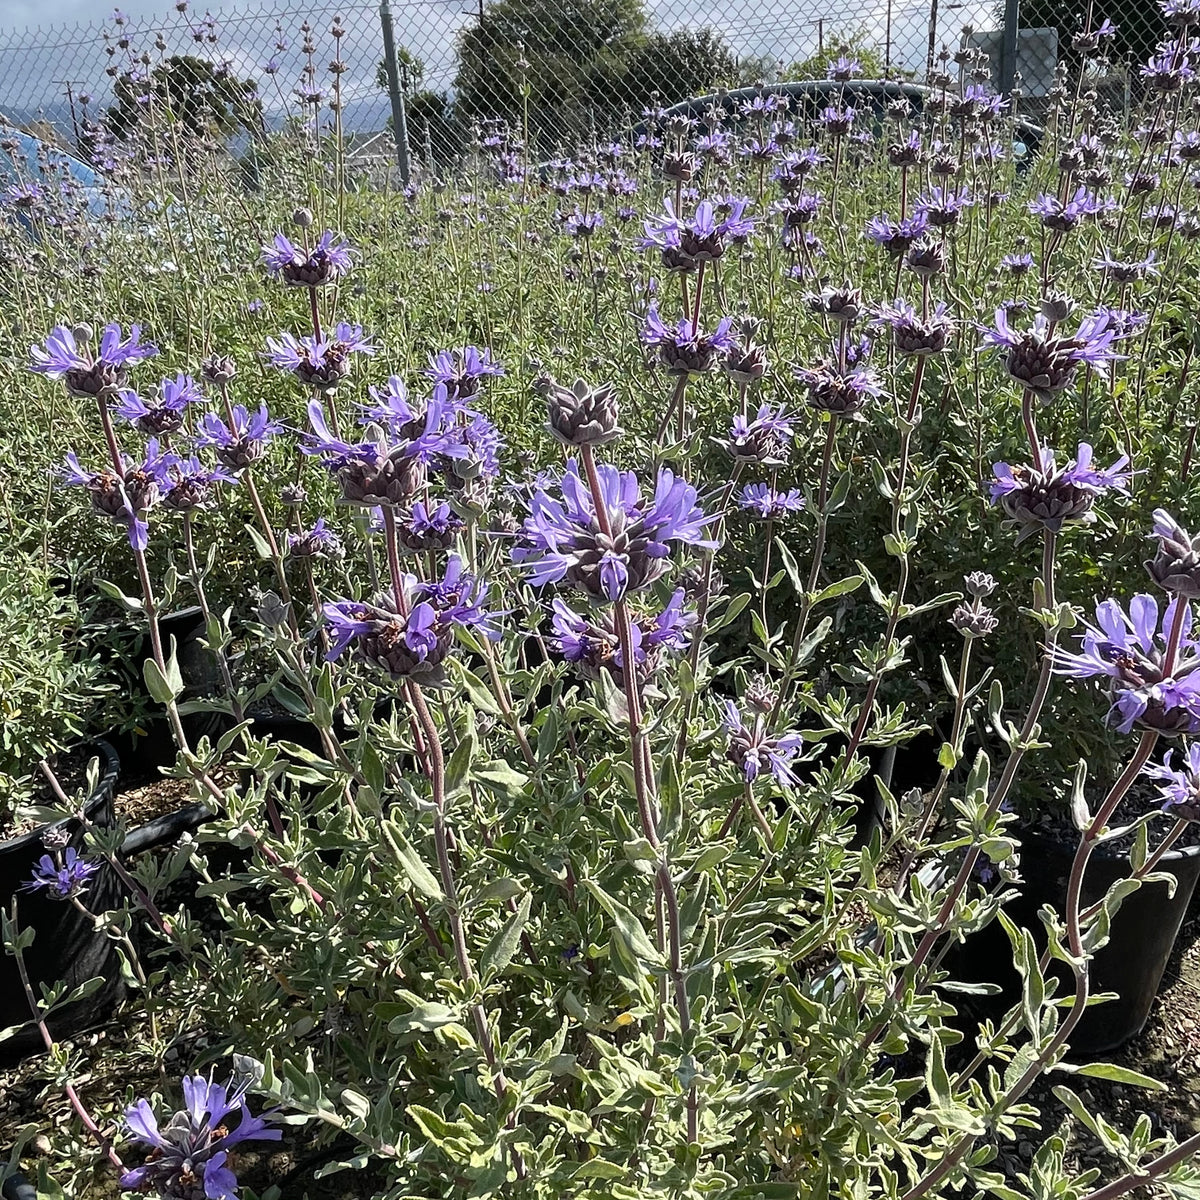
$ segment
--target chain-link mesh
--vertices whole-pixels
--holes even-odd
[[[96,125],[121,139],[147,123],[147,113],[166,114],[190,133],[229,140],[268,133],[298,119],[340,122],[351,154],[394,154],[393,140],[403,140],[413,165],[438,168],[456,159],[479,130],[501,121],[547,154],[591,138],[627,134],[649,108],[751,83],[823,78],[829,62],[845,51],[861,61],[864,77],[922,81],[965,47],[987,53],[996,90],[1016,89],[1017,104],[1035,121],[1044,114],[1055,89],[1083,84],[1115,111],[1137,104],[1144,83],[1140,70],[1166,32],[1158,7],[1115,0],[1116,8],[1086,16],[1055,0],[1000,0],[856,0],[827,7],[825,0],[529,0],[393,0],[390,5],[294,3],[276,9],[215,11],[199,17],[184,4],[156,18],[126,18],[117,13],[101,24],[0,32],[0,113],[6,122],[50,137],[93,158]],[[1107,16],[1118,26],[1111,36],[1102,22]]]

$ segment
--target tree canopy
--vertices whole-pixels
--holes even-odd
[[[145,77],[127,72],[117,77],[114,86],[114,102],[107,112],[108,128],[118,138],[126,137],[139,123],[144,112],[151,107],[158,118],[167,117],[178,124],[186,135],[196,137],[226,137],[240,128],[256,133],[262,128],[262,108],[253,80],[240,79],[231,72],[226,64],[191,55],[174,55],[157,65]]]

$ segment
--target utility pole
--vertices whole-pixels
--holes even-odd
[[[81,146],[80,132],[76,113],[73,89],[75,81],[65,80],[53,80],[54,83],[65,86],[65,93],[68,100],[75,143],[77,148]]]
[[[1004,23],[1002,36],[999,77],[999,93],[1003,96],[1008,96],[1012,91],[1016,70],[1019,39],[1019,0],[1004,0]]]
[[[823,33],[824,27],[824,18],[817,19],[818,39],[818,52],[819,56],[824,56],[824,37]]]
[[[393,26],[389,0],[381,0],[380,11],[385,69],[390,99],[397,164],[402,182],[406,187],[410,180],[410,160],[404,96],[398,69]]]

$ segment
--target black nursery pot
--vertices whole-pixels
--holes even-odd
[[[55,899],[43,889],[23,891],[39,859],[48,852],[43,839],[50,829],[63,830],[73,848],[81,849],[85,838],[81,822],[71,819],[56,826],[44,826],[23,835],[0,842],[0,906],[9,913],[16,895],[20,927],[35,930],[34,942],[23,954],[36,998],[41,996],[40,983],[51,985],[61,980],[73,988],[97,976],[106,980],[99,992],[59,1009],[46,1020],[55,1037],[71,1034],[103,1017],[120,997],[121,983],[114,945],[102,928],[97,932],[92,921],[67,901]],[[0,1028],[23,1026],[21,1032],[0,1044],[0,1062],[12,1062],[43,1047],[40,1035],[32,1024],[30,1007],[13,956],[0,955]],[[84,806],[88,820],[100,828],[111,825],[120,758],[109,742],[97,741],[90,747],[100,759],[101,773],[96,788]],[[95,875],[80,900],[94,912],[101,912],[118,905],[122,886],[116,874],[106,865]]]
[[[1112,921],[1109,942],[1096,954],[1091,967],[1091,994],[1114,992],[1120,998],[1089,1007],[1070,1037],[1071,1050],[1095,1056],[1115,1049],[1139,1033],[1146,1022],[1200,874],[1200,845],[1169,850],[1156,869],[1174,875],[1177,881],[1172,897],[1165,882],[1144,884],[1124,900]],[[1004,909],[1017,924],[1031,930],[1041,951],[1046,940],[1037,909],[1050,903],[1061,915],[1077,843],[1054,832],[1038,828],[1019,830],[1021,874],[1025,881],[1020,896]],[[1004,1004],[1010,1004],[1020,995],[1020,982],[1013,961],[1011,943],[997,921],[953,949],[945,964],[953,977],[968,982],[992,982],[1002,986]],[[1085,872],[1082,900],[1085,906],[1099,900],[1114,882],[1130,875],[1127,853],[1101,844],[1094,849]],[[1073,976],[1065,966],[1056,962],[1053,969],[1062,981],[1058,995],[1073,993]]]

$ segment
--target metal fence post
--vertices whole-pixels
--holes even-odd
[[[397,163],[403,185],[407,186],[410,180],[410,159],[404,95],[401,87],[397,62],[392,18],[389,0],[380,0],[380,15],[383,43],[384,63],[392,112],[393,134],[395,143]]]
[[[1019,0],[1004,0],[1004,18],[999,69],[999,94],[1007,97],[1012,91],[1017,64],[1020,6]]]

